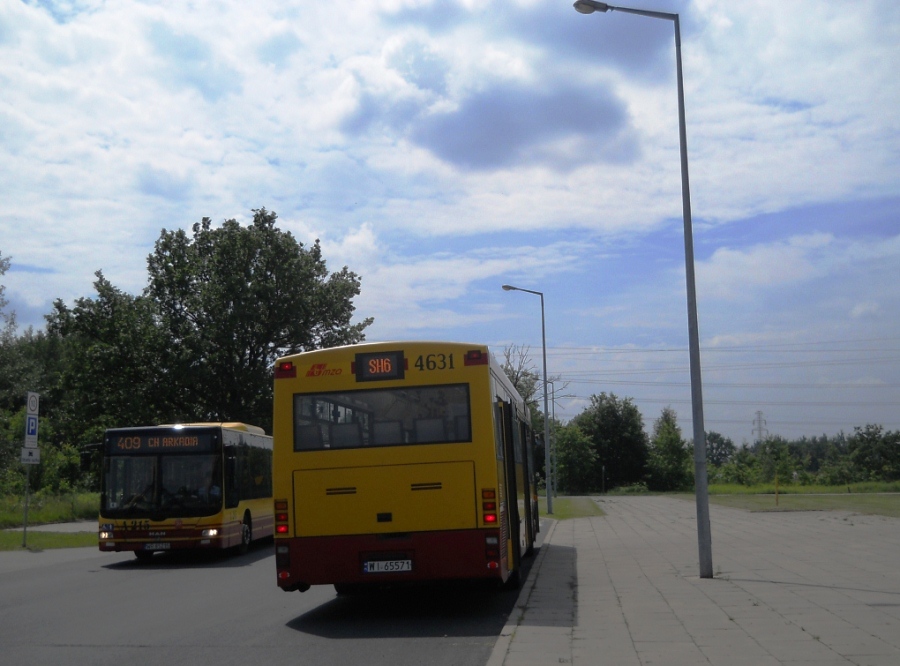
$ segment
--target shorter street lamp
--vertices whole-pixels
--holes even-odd
[[[550,447],[549,422],[548,393],[547,362],[546,339],[544,308],[544,296],[542,292],[517,287],[506,284],[501,286],[504,291],[520,291],[540,296],[541,304],[542,342],[543,355],[544,431],[545,465],[547,508],[547,513],[552,515],[552,489]]]

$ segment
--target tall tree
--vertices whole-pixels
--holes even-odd
[[[594,475],[594,467],[597,459],[597,455],[590,439],[577,426],[569,425],[558,429],[556,436],[555,443],[557,455],[559,489],[570,494],[583,494],[592,490],[602,490],[601,486],[593,489]]]
[[[179,390],[168,367],[161,364],[162,354],[171,341],[165,339],[159,327],[155,303],[146,297],[129,295],[115,287],[98,270],[94,284],[96,298],[78,298],[70,309],[59,299],[54,304],[54,310],[48,318],[48,332],[52,339],[60,340],[63,374],[56,390],[51,392],[50,401],[57,413],[58,425],[68,441],[82,444],[99,442],[105,428],[126,425],[143,425],[184,418],[173,406],[172,396]]]
[[[140,297],[121,293],[98,272],[96,299],[80,298],[71,310],[58,301],[49,323],[73,346],[66,381],[73,404],[71,408],[84,428],[143,424],[174,420],[241,420],[271,429],[272,364],[278,356],[303,350],[360,342],[371,319],[352,325],[353,297],[359,294],[360,278],[347,268],[329,274],[318,241],[308,248],[275,226],[276,214],[260,208],[246,227],[231,219],[215,229],[208,217],[193,225],[191,233],[163,230],[148,261],[149,284]]]
[[[650,490],[666,491],[687,489],[692,483],[691,464],[691,455],[687,443],[683,438],[677,422],[677,413],[670,407],[666,407],[655,422],[650,447],[648,466],[648,486]]]
[[[644,479],[648,457],[648,443],[640,412],[630,398],[619,399],[614,393],[591,396],[591,405],[571,421],[590,439],[597,457],[593,467],[592,488],[599,489],[603,485],[604,469],[607,489],[638,483]]]

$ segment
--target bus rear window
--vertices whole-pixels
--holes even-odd
[[[422,387],[388,388],[313,394],[295,394],[294,399],[294,451],[326,449],[471,442],[471,420],[469,403],[469,388],[467,384]]]

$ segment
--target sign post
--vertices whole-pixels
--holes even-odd
[[[21,452],[21,463],[26,465],[26,479],[23,524],[23,548],[27,548],[27,532],[30,478],[30,466],[40,462],[40,452],[38,446],[39,394],[28,391],[27,396],[24,446]]]

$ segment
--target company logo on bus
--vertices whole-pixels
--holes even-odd
[[[327,363],[313,364],[310,369],[306,374],[306,377],[335,376],[342,374],[342,368],[328,368]]]

